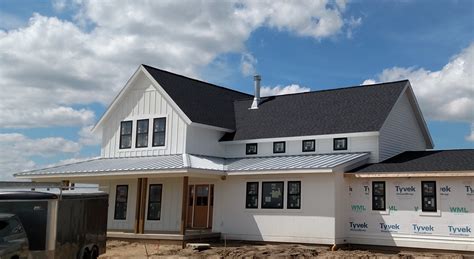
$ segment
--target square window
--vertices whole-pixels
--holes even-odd
[[[347,150],[347,138],[335,138],[334,140],[334,144],[333,149],[336,150]]]
[[[284,183],[285,182],[262,182],[262,208],[275,209],[282,209],[283,207],[284,184]]]
[[[273,145],[273,153],[285,153],[285,142],[274,142]]]
[[[302,152],[314,152],[315,150],[315,140],[303,140],[302,143]]]
[[[253,143],[249,144],[246,144],[246,154],[248,155],[257,154],[257,143]]]

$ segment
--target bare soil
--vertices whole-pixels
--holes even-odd
[[[240,242],[229,242],[225,245],[222,243],[211,243],[211,249],[200,251],[194,250],[190,248],[181,249],[181,246],[175,245],[161,245],[158,243],[142,243],[111,240],[107,242],[107,253],[101,256],[100,259],[117,258],[385,258],[383,259],[400,258],[408,259],[415,258],[425,259],[432,258],[454,258],[470,258],[474,259],[473,255],[465,255],[454,253],[448,253],[428,251],[424,252],[416,251],[404,251],[376,250],[372,249],[366,250],[357,250],[346,247],[332,252],[328,246],[307,245],[293,244],[260,244]]]

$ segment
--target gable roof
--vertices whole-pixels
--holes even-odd
[[[143,66],[149,73],[160,85],[192,122],[229,129],[235,129],[234,108],[233,101],[245,98],[252,98],[251,95],[187,77],[170,72],[145,65]]]
[[[464,171],[474,171],[474,149],[462,149],[458,150],[443,150],[421,151],[407,151],[379,163],[365,165],[348,173],[393,173],[408,172],[412,173],[421,172],[441,172]]]
[[[394,82],[318,91],[267,97],[263,98],[258,109],[250,110],[252,99],[234,101],[236,131],[232,133],[226,133],[220,141],[231,141],[251,139],[317,135],[345,133],[379,131],[399,97],[409,85],[408,80]]]

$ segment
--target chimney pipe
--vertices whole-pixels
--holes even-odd
[[[260,86],[261,76],[257,74],[257,75],[254,76],[254,99],[250,108],[251,109],[258,109],[258,106],[260,102]]]

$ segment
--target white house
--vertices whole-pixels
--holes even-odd
[[[260,77],[256,75],[254,96],[154,68],[142,64],[111,104],[93,130],[102,132],[101,158],[93,160],[16,174],[16,177],[41,181],[68,181],[72,183],[96,183],[110,194],[108,228],[110,237],[188,239],[198,229],[230,239],[333,244],[366,244],[463,250],[474,250],[474,150],[424,151],[433,148],[433,142],[409,82],[403,81],[260,98]]]

